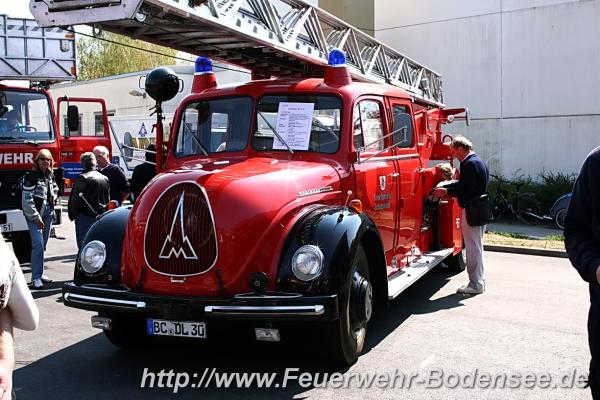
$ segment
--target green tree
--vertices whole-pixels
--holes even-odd
[[[79,61],[78,80],[86,80],[150,69],[158,66],[171,65],[175,64],[176,50],[167,48],[104,31],[101,38],[79,37],[77,41],[77,48]],[[154,54],[147,51],[159,53],[165,55]],[[148,51],[137,50],[137,47]]]

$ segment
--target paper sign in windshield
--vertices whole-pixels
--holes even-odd
[[[278,110],[276,131],[292,150],[308,150],[313,116],[314,103],[280,102]],[[273,145],[273,149],[282,150],[288,149],[276,136]]]

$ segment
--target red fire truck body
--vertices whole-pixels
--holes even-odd
[[[197,88],[178,106],[160,174],[149,183],[133,207],[109,212],[91,228],[77,263],[74,283],[64,286],[64,301],[67,306],[99,311],[94,324],[104,328],[109,340],[122,347],[138,343],[149,335],[185,336],[206,338],[225,321],[247,321],[246,333],[254,329],[259,340],[280,340],[278,322],[313,321],[312,331],[326,330],[333,358],[351,364],[360,352],[373,307],[383,305],[442,260],[455,269],[463,269],[460,210],[453,199],[444,200],[432,210],[425,210],[426,197],[441,178],[435,166],[429,166],[430,158],[450,159],[449,145],[442,142],[441,125],[465,109],[446,110],[417,103],[406,91],[389,86],[352,82],[345,68],[330,67],[324,79],[274,80],[255,81],[228,88]],[[281,120],[283,105],[309,105],[310,130],[307,150],[276,149],[276,134],[268,128]],[[195,147],[184,144],[191,134],[197,139]],[[432,226],[423,219],[431,211]],[[377,133],[374,144],[366,143]]]
[[[454,199],[433,200],[429,194],[443,178],[432,160],[450,161],[449,136],[442,136],[442,126],[467,110],[444,108],[440,75],[304,0],[277,0],[182,2],[163,0],[73,1],[47,3],[31,0],[30,9],[42,26],[83,23],[194,54],[202,54],[251,70],[254,77],[279,77],[219,88],[207,59],[198,58],[191,93],[177,108],[167,140],[162,134],[161,103],[173,98],[180,86],[171,70],[160,68],[146,76],[146,92],[157,101],[157,176],[150,181],[132,207],[123,207],[107,212],[89,230],[76,263],[74,281],[63,286],[64,305],[99,312],[91,320],[117,347],[139,345],[156,336],[179,336],[203,340],[217,337],[224,328],[228,335],[251,335],[260,341],[290,341],[290,331],[301,332],[304,340],[314,339],[332,359],[346,364],[355,362],[362,351],[373,309],[399,296],[409,286],[443,261],[450,269],[464,270],[461,234],[461,212]]]

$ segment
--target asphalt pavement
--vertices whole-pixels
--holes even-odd
[[[348,389],[302,385],[297,380],[278,388],[220,389],[211,384],[204,388],[183,388],[175,395],[170,387],[139,388],[145,371],[158,373],[162,370],[201,375],[205,371],[215,369],[219,372],[271,372],[283,376],[287,368],[298,368],[298,372],[329,374],[340,373],[342,377],[372,374],[415,374],[422,376],[433,371],[443,371],[445,375],[467,376],[475,374],[548,374],[555,384],[561,377],[568,384],[572,373],[586,373],[589,360],[586,331],[588,300],[587,286],[565,259],[491,252],[485,252],[487,289],[484,294],[472,297],[454,294],[466,280],[466,273],[454,274],[439,269],[431,272],[391,303],[389,308],[371,323],[365,351],[356,364],[346,369],[330,368],[315,349],[302,342],[303,329],[310,329],[308,324],[298,325],[294,343],[283,337],[281,344],[261,343],[238,337],[236,331],[205,343],[197,341],[160,343],[139,351],[127,352],[118,350],[110,344],[99,330],[90,327],[90,318],[94,313],[64,307],[61,301],[61,285],[71,279],[76,255],[73,224],[67,222],[56,231],[65,240],[51,239],[48,245],[47,273],[56,280],[44,290],[33,292],[41,313],[40,327],[35,332],[15,332],[17,368],[14,374],[14,384],[18,399],[96,399],[119,398],[135,399],[192,398],[262,399],[267,398],[360,399],[589,399],[588,391],[583,389],[525,389],[522,382],[519,388],[492,389],[476,388],[428,388],[416,382],[412,387],[362,388],[355,385]],[[29,278],[29,267],[23,268]]]

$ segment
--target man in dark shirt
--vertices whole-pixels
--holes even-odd
[[[133,172],[131,182],[131,191],[134,196],[134,201],[136,201],[141,192],[147,184],[156,174],[156,146],[153,144],[147,145],[145,157],[146,162],[136,166]]]
[[[84,238],[90,228],[98,216],[104,212],[109,201],[109,185],[108,178],[96,170],[97,161],[93,153],[87,152],[80,157],[80,161],[83,171],[76,181],[70,195],[68,203],[68,212],[70,220],[75,221],[76,237],[78,249],[81,249]]]
[[[126,177],[122,169],[118,166],[110,162],[108,149],[103,146],[96,146],[93,151],[97,161],[99,171],[108,178],[110,186],[110,200],[116,200],[121,204],[128,198],[130,190]]]
[[[600,399],[600,243],[600,146],[589,154],[584,163],[575,184],[565,219],[564,228],[565,245],[570,261],[585,281],[589,283],[590,301],[591,305],[588,316],[588,339],[591,355],[590,369],[588,381],[592,392],[593,399]]]
[[[485,226],[470,226],[467,221],[465,208],[468,202],[487,192],[487,188],[489,180],[489,170],[481,158],[474,152],[472,142],[463,136],[456,136],[450,144],[452,156],[460,161],[460,173],[459,180],[442,188],[435,188],[434,196],[442,197],[446,195],[457,197],[459,205],[463,208],[461,222],[463,237],[466,253],[466,261],[469,278],[469,283],[458,289],[457,293],[466,294],[479,294],[484,292],[485,288],[483,257],[483,235],[485,231]]]

